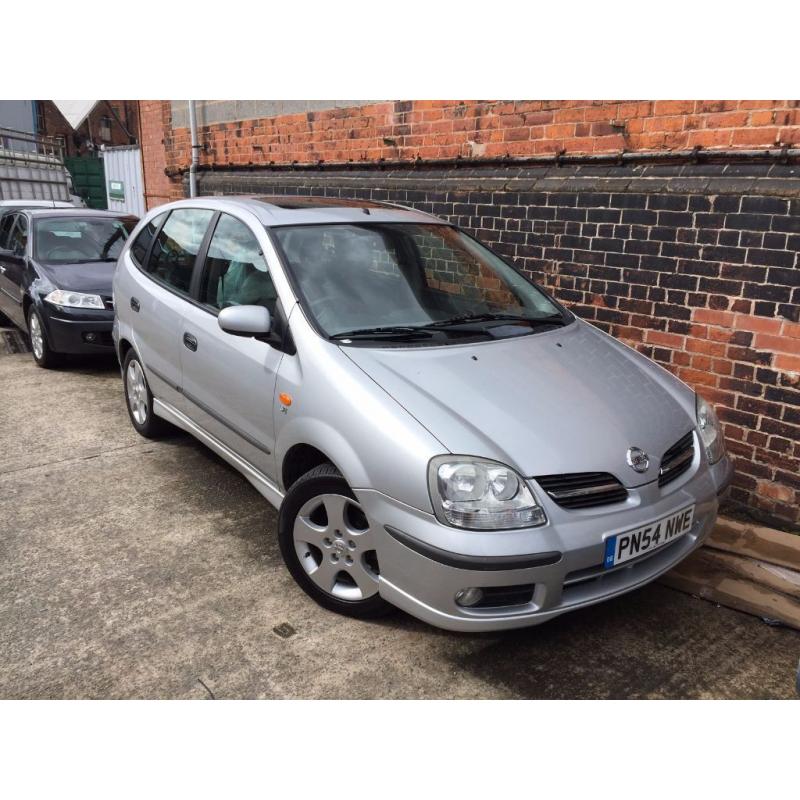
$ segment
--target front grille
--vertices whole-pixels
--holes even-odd
[[[546,493],[559,505],[568,509],[576,509],[600,506],[624,501],[628,495],[627,491],[615,477],[609,473],[595,472],[543,476],[535,479]]]
[[[104,305],[106,309],[110,310],[114,310],[114,305],[113,298],[109,297],[104,297],[103,300]]]
[[[663,454],[658,482],[660,487],[674,480],[689,469],[694,457],[694,436],[691,430]]]

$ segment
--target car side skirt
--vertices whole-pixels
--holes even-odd
[[[233,451],[180,411],[164,401],[153,398],[153,410],[155,414],[191,434],[221,457],[237,470],[277,509],[282,503],[284,494],[279,487],[251,464]]]

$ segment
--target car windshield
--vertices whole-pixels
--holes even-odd
[[[280,227],[272,229],[306,307],[322,331],[331,338],[348,343],[379,340],[449,343],[471,339],[502,338],[524,335],[569,322],[571,317],[530,281],[465,233],[444,224],[361,223]]]
[[[41,263],[52,265],[112,261],[116,261],[122,249],[125,240],[134,226],[134,220],[126,218],[80,217],[71,217],[58,218],[54,217],[34,220],[34,257]]]

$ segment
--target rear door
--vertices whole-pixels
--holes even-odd
[[[131,258],[145,265],[138,270],[131,270],[132,285],[126,289],[130,311],[124,310],[135,332],[135,345],[144,365],[152,392],[157,398],[183,411],[183,400],[181,392],[181,363],[184,314],[189,304],[190,288],[194,266],[214,214],[211,210],[193,207],[173,209],[167,217],[157,217],[143,230],[131,248]]]
[[[218,327],[217,316],[222,308],[237,305],[263,305],[275,316],[276,293],[265,257],[253,231],[243,220],[223,212],[215,224],[195,293],[198,303],[185,307],[182,358],[182,376],[186,413],[198,424],[270,478],[275,479],[273,407],[277,371],[284,353],[264,342],[225,333]]]

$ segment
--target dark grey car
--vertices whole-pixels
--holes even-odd
[[[33,356],[39,366],[51,367],[60,363],[62,354],[112,353],[113,309],[111,287],[117,258],[129,233],[138,221],[135,217],[116,213],[71,208],[67,209],[16,209],[0,215],[0,309],[14,324],[29,332]]]

